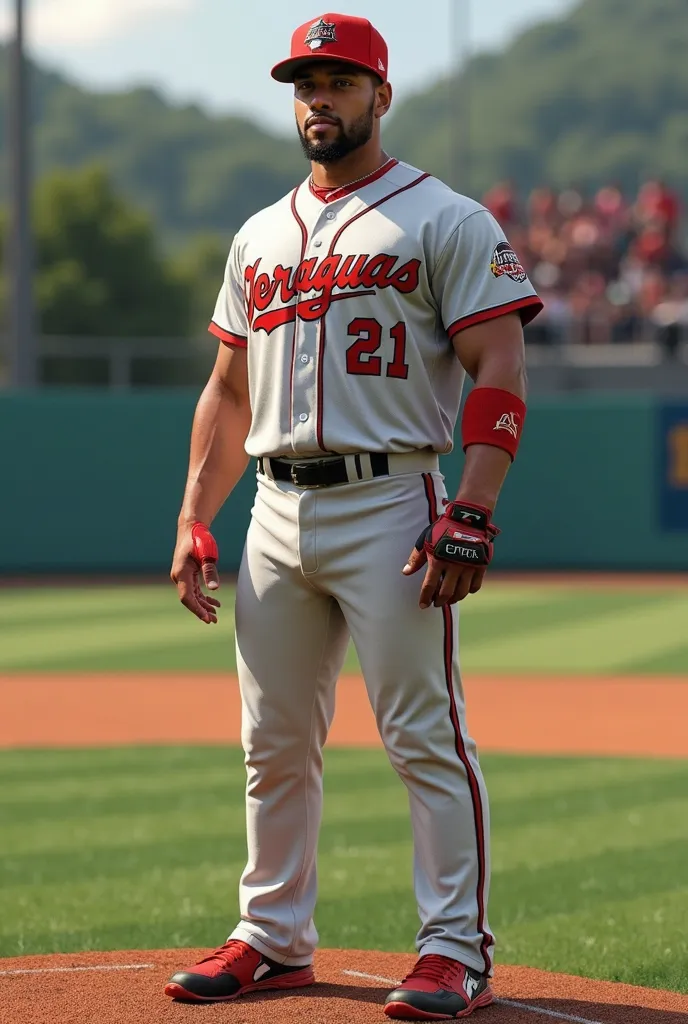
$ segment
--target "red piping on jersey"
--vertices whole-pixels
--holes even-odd
[[[451,340],[458,332],[476,324],[490,320],[515,311],[522,311],[521,319],[524,326],[531,322],[544,308],[543,303],[537,295],[533,295],[489,308],[461,318],[450,325],[447,329],[447,334]]]
[[[398,160],[392,159],[365,178],[345,186],[330,188],[319,186],[314,186],[311,179],[309,182],[309,188],[313,196],[321,202],[325,204],[344,198],[384,176],[398,164]],[[328,193],[326,196],[322,193]]]
[[[450,717],[455,737],[455,749],[467,775],[472,803],[477,850],[478,868],[477,902],[478,910],[477,926],[482,936],[481,953],[486,973],[491,972],[492,964],[489,951],[495,940],[485,927],[486,850],[485,835],[485,819],[479,784],[464,743],[456,701],[453,679],[453,615],[451,606],[445,604],[442,608],[444,624],[444,665],[446,686],[449,698]],[[423,473],[423,478],[429,510],[429,517],[431,524],[438,518],[436,497],[433,478],[430,473]]]
[[[322,317],[319,323],[318,356],[318,374],[317,397],[317,442],[318,446],[321,450],[326,451],[323,438],[323,411],[324,407],[323,398],[324,376],[324,356],[326,341],[326,318]]]
[[[424,173],[410,183],[398,189],[367,207],[352,217],[338,230],[333,239],[328,252],[328,256],[332,256],[336,245],[342,233],[354,222],[391,199],[404,192],[414,187],[431,176],[429,173]]]
[[[212,320],[207,331],[220,339],[224,343],[230,346],[245,349],[247,348],[247,338],[242,336],[237,335],[227,331],[218,325]]]
[[[324,414],[323,391],[324,365],[324,354],[326,341],[325,316],[319,320],[319,332],[317,353],[318,365],[317,410],[316,430],[318,447],[323,451],[327,451],[323,441],[323,422]],[[424,173],[412,182],[396,190],[367,207],[352,217],[341,226],[334,236],[328,251],[328,256],[332,256],[336,245],[343,232],[354,222],[391,199],[419,184],[424,180],[430,177],[430,173]]]
[[[293,436],[293,385],[295,369],[296,349],[296,339],[298,323],[297,310],[297,302],[295,301],[294,307],[287,307],[290,313],[293,308],[294,324],[292,343],[290,377],[289,390],[290,394],[289,401],[289,433]],[[307,229],[296,208],[296,197],[300,188],[297,187],[293,192],[291,198],[291,207],[292,213],[300,228],[301,232],[301,251],[300,264],[303,263],[308,241],[308,234]],[[292,447],[294,451],[293,438],[292,436]]]

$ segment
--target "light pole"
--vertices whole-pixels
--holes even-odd
[[[36,358],[33,307],[32,270],[33,263],[30,218],[31,171],[30,150],[30,110],[28,72],[24,44],[24,0],[15,0],[15,34],[10,50],[10,100],[9,123],[10,158],[11,218],[9,245],[10,309],[10,382],[17,387],[32,387],[36,382]]]
[[[456,191],[470,192],[470,74],[469,69],[471,53],[471,0],[449,0],[449,31],[452,59],[452,70],[449,81],[450,153],[450,183]]]

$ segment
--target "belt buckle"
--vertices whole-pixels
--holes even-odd
[[[318,482],[313,482],[311,475],[311,481],[308,480],[309,474],[317,473],[319,466],[303,462],[299,463],[292,463],[290,467],[290,476],[293,484],[304,489],[316,489],[321,486]],[[303,477],[299,476],[303,473]]]

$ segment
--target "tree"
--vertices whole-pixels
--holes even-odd
[[[191,300],[189,287],[173,273],[158,249],[151,220],[116,195],[105,171],[99,167],[87,167],[77,172],[55,172],[40,181],[35,191],[33,210],[36,258],[36,295],[42,334],[103,336],[182,337],[188,333]]]
[[[219,291],[223,280],[231,239],[227,242],[214,235],[205,233],[196,236],[180,253],[176,258],[173,265],[176,274],[188,289],[191,296],[190,333],[194,337],[205,333],[213,313]]]

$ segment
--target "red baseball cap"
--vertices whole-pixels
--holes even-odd
[[[382,36],[367,19],[334,13],[326,13],[314,21],[307,22],[298,28],[292,35],[290,56],[273,67],[271,74],[275,80],[289,84],[294,80],[295,69],[309,60],[335,60],[356,65],[374,73],[386,83],[388,72],[388,48]]]

